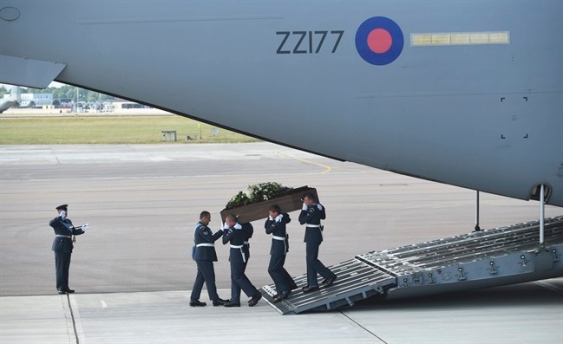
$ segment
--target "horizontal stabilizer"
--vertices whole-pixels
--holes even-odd
[[[51,82],[59,75],[66,66],[65,64],[30,59],[5,55],[0,55],[0,83],[44,89],[48,87]]]

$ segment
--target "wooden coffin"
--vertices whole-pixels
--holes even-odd
[[[283,213],[288,213],[302,208],[303,201],[302,200],[307,193],[313,193],[318,201],[317,189],[313,188],[309,188],[307,185],[302,187],[293,189],[284,194],[279,197],[258,203],[235,208],[229,209],[223,209],[220,213],[223,223],[228,214],[232,214],[236,215],[239,223],[246,223],[262,219],[267,218],[269,213],[269,208],[273,205],[277,204]]]

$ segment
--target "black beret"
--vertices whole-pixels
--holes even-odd
[[[64,210],[66,211],[68,207],[68,204],[63,204],[58,206],[57,205],[56,210]]]

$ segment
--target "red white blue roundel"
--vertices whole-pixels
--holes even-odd
[[[372,17],[363,22],[357,30],[355,40],[356,48],[360,56],[367,62],[374,65],[386,65],[392,62],[398,58],[402,51],[404,43],[404,38],[401,28],[392,20],[385,17]]]

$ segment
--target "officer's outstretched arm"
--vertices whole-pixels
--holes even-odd
[[[212,242],[214,242],[220,238],[224,235],[224,230],[220,229],[220,230],[213,234],[212,237]]]
[[[76,229],[78,228],[73,228],[72,235],[80,235],[85,233],[85,231],[84,231],[80,228]]]

